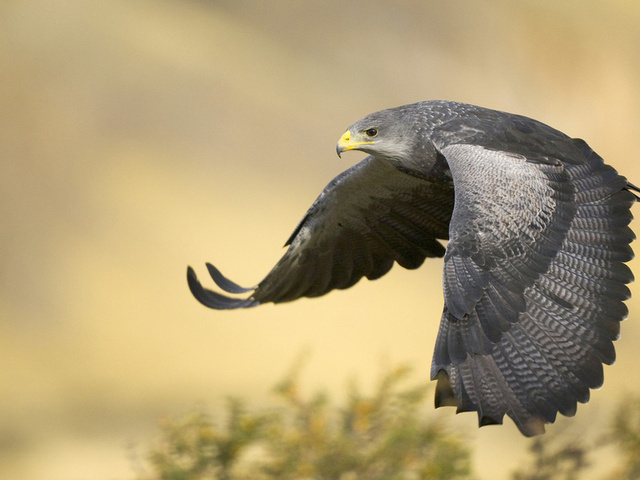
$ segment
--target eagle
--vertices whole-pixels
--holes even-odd
[[[619,338],[620,322],[625,319],[633,274],[625,262],[632,260],[631,208],[640,190],[608,164],[584,142],[528,117],[451,101],[425,101],[372,113],[353,123],[339,139],[337,154],[356,149],[369,155],[331,181],[317,198],[284,245],[289,248],[265,278],[254,287],[244,288],[228,279],[213,265],[207,264],[209,274],[222,293],[203,287],[191,266],[187,270],[188,285],[195,299],[212,309],[235,309],[321,296],[335,289],[347,289],[364,277],[373,280],[385,275],[396,262],[406,269],[416,269],[429,257],[444,257],[443,274],[444,305],[432,361],[431,379],[436,381],[435,406],[457,406],[457,412],[477,411],[479,426],[502,423],[506,413],[526,437],[543,433],[545,424],[554,422],[558,413],[573,417],[578,403],[587,403],[591,390],[603,384],[603,366],[615,361],[614,341]]]

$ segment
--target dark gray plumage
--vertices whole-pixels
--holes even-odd
[[[603,384],[603,363],[610,364],[616,359],[612,341],[619,337],[619,323],[628,314],[624,301],[631,295],[626,285],[634,278],[625,263],[632,258],[630,221],[635,187],[602,160],[586,143],[529,118],[459,103],[437,101],[412,104],[371,114],[351,125],[338,144],[338,153],[356,148],[371,155],[333,180],[314,203],[286,243],[290,248],[265,279],[254,288],[244,289],[224,277],[213,265],[207,265],[214,282],[224,291],[235,294],[251,292],[248,298],[234,298],[203,288],[190,267],[187,276],[192,294],[203,304],[214,309],[233,309],[323,295],[333,289],[351,287],[363,276],[373,280],[385,274],[395,262],[406,268],[418,268],[426,257],[444,257],[444,308],[432,363],[431,379],[437,379],[436,406],[455,405],[459,411],[477,411],[480,425],[501,423],[507,413],[525,436],[537,434],[560,413],[572,416],[578,402],[588,402],[590,390]],[[446,249],[437,239],[449,240]]]

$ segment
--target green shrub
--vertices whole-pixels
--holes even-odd
[[[402,366],[385,375],[371,396],[363,395],[352,385],[347,404],[343,409],[332,405],[327,396],[321,393],[305,398],[300,394],[298,374],[294,372],[277,385],[275,391],[283,405],[276,410],[263,413],[249,413],[239,399],[229,400],[226,410],[226,425],[221,428],[215,426],[209,417],[201,413],[194,413],[177,420],[164,419],[161,423],[161,439],[149,454],[150,474],[144,478],[168,480],[237,480],[241,479],[282,480],[290,479],[385,480],[420,480],[433,479],[454,480],[470,478],[470,455],[461,438],[452,434],[440,423],[426,419],[423,410],[428,387],[403,387],[410,370]]]

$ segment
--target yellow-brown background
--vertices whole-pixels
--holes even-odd
[[[634,181],[640,182],[640,3],[628,1],[493,0],[480,2],[444,1],[187,1],[4,1],[0,7],[0,248],[0,477],[13,479],[128,478],[134,475],[126,446],[133,442],[141,453],[154,433],[157,415],[182,413],[199,404],[215,410],[226,395],[242,395],[258,408],[272,400],[267,391],[305,349],[312,352],[303,379],[305,389],[327,388],[339,402],[349,376],[370,387],[386,364],[408,362],[416,367],[415,380],[426,380],[442,305],[440,261],[435,259],[413,273],[396,268],[386,278],[323,298],[235,312],[205,310],[188,294],[184,268],[191,263],[204,278],[204,261],[211,261],[241,284],[257,283],[280,256],[282,243],[327,181],[359,159],[358,153],[336,158],[333,146],[346,126],[363,115],[379,109],[425,99],[451,99],[526,114],[588,141],[605,159]],[[640,382],[638,304],[634,299],[617,348],[619,359],[588,407],[579,407],[577,422],[591,423]],[[457,416],[453,424],[468,434],[481,478],[504,478],[529,445],[508,420],[504,427],[475,430],[475,415]],[[436,414],[453,417],[451,408]]]

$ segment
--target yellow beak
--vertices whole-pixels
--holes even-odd
[[[340,157],[342,152],[355,149],[363,145],[369,145],[374,143],[374,141],[357,141],[357,139],[353,138],[350,130],[347,130],[341,137],[337,144],[336,150],[339,157]]]

